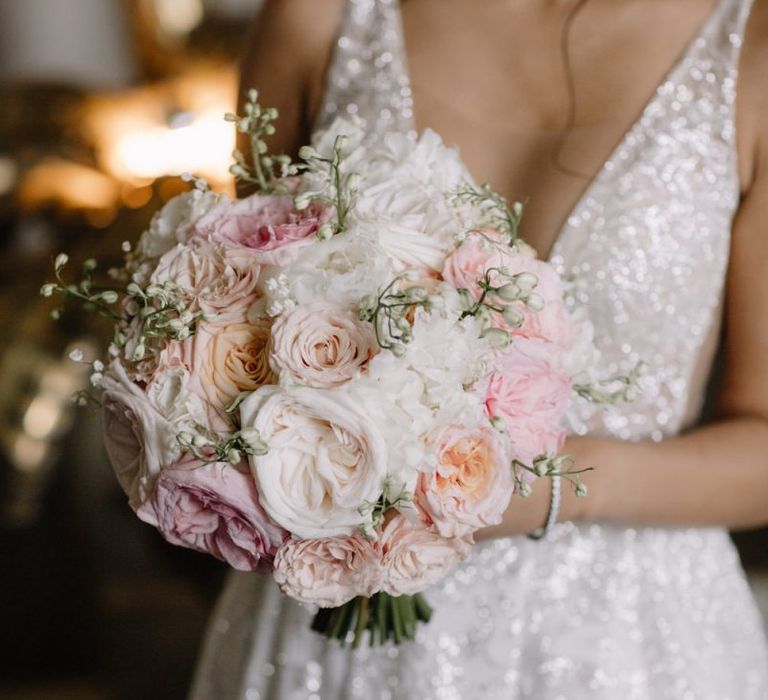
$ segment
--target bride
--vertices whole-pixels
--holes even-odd
[[[599,465],[588,481],[590,497],[578,500],[564,491],[561,506],[543,481],[528,501],[519,500],[463,566],[427,595],[437,612],[413,644],[346,651],[309,630],[310,613],[279,593],[268,576],[233,573],[215,612],[191,695],[197,700],[448,698],[455,699],[763,699],[768,697],[768,657],[760,621],[726,528],[745,528],[768,522],[768,320],[763,302],[768,295],[768,120],[768,3],[738,0],[270,0],[259,18],[243,69],[243,86],[258,86],[264,103],[279,107],[282,122],[273,150],[292,152],[340,114],[362,117],[372,140],[391,130],[435,129],[448,144],[457,144],[470,171],[513,200],[528,200],[522,234],[566,276],[587,279],[580,300],[592,320],[607,370],[625,371],[641,358],[650,365],[646,390],[638,400],[586,420],[564,449],[582,463]],[[713,422],[696,425],[722,328],[726,361]],[[543,539],[523,536],[556,519]]]

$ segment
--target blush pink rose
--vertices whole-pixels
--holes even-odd
[[[160,472],[152,497],[139,509],[138,514],[143,520],[155,524],[167,541],[204,553],[208,553],[241,571],[251,571],[271,563],[278,548],[288,534],[283,529],[272,523],[261,507],[253,480],[249,475],[226,463],[205,463],[189,457]]]
[[[338,386],[358,375],[378,351],[378,347],[371,324],[361,322],[353,312],[327,303],[319,303],[296,307],[293,311],[282,314],[273,324],[270,358],[270,365],[281,381],[323,388]]]
[[[550,344],[535,340],[516,339],[509,348],[495,357],[493,369],[487,380],[485,407],[488,418],[500,418],[512,443],[513,457],[529,465],[535,456],[544,454],[553,456],[559,452],[565,438],[564,417],[571,390],[571,379],[558,368],[556,362],[557,348]]]
[[[471,546],[471,537],[446,538],[428,528],[423,523],[410,521],[399,513],[386,524],[380,536],[379,545],[383,558],[384,578],[382,586],[383,590],[393,596],[416,594],[425,590],[438,582],[466,557]]]
[[[178,245],[163,255],[151,277],[151,281],[158,284],[172,282],[188,293],[191,300],[190,309],[203,311],[218,322],[246,316],[248,309],[262,295],[258,287],[260,267],[247,252],[240,249],[229,249],[201,239],[193,239],[185,245]]]
[[[299,250],[317,240],[315,236],[320,226],[329,221],[333,213],[333,209],[319,202],[312,202],[305,210],[296,210],[291,195],[261,195],[257,194],[237,201],[220,204],[199,220],[195,226],[196,235],[228,247],[238,247],[248,249],[256,262],[267,265],[284,265],[294,259]]]
[[[283,593],[302,603],[316,605],[320,607],[337,607],[358,596],[369,597],[380,590],[382,577],[380,556],[372,543],[360,536],[356,536],[301,540],[287,539],[277,553],[274,564],[274,576]]]
[[[444,537],[455,537],[467,535],[478,529],[499,523],[514,491],[514,475],[506,443],[496,430],[485,428],[470,430],[462,427],[452,426],[443,430],[435,442],[438,450],[438,466],[433,472],[421,474],[415,494],[416,503],[431,525]]]
[[[486,230],[470,236],[447,258],[443,270],[443,278],[456,287],[467,289],[476,300],[483,294],[479,285],[488,270],[498,269],[511,276],[526,272],[534,275],[537,281],[533,292],[541,298],[544,303],[542,310],[534,311],[521,301],[502,303],[513,306],[522,315],[522,324],[518,327],[510,327],[499,314],[494,314],[494,324],[508,330],[516,336],[546,340],[564,347],[569,343],[570,335],[568,316],[563,299],[564,292],[561,279],[552,265],[537,258],[534,250],[529,246],[520,244],[514,247],[510,246],[498,232]],[[505,282],[498,274],[492,273],[491,282],[499,287]]]

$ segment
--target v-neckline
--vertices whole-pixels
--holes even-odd
[[[610,150],[607,157],[587,182],[574,203],[569,209],[557,230],[546,259],[551,262],[559,253],[569,231],[573,229],[572,221],[578,216],[595,191],[605,179],[613,174],[613,163],[635,133],[641,126],[645,117],[653,108],[659,99],[661,90],[664,85],[674,80],[678,73],[684,69],[702,39],[710,33],[729,2],[734,0],[715,0],[711,9],[692,36],[684,45],[677,57],[662,77],[633,120]],[[412,132],[419,133],[415,119],[414,99],[402,14],[401,0],[394,0],[397,28],[400,40],[401,62],[403,73],[403,85],[411,94],[412,108],[409,126]]]

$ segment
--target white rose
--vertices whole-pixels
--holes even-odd
[[[342,307],[352,306],[368,295],[375,294],[390,282],[395,275],[393,262],[370,231],[351,230],[329,240],[307,248],[302,251],[296,261],[280,270],[289,281],[291,297],[299,304],[309,304],[321,299],[331,300]],[[265,281],[266,295],[270,302],[272,295],[269,291],[269,284]],[[277,300],[281,301],[283,297],[278,295]],[[278,293],[283,293],[278,285]]]
[[[151,494],[156,479],[161,469],[175,461],[181,452],[175,439],[176,433],[173,426],[148,399],[146,394],[130,380],[120,362],[114,360],[103,379],[103,423],[105,447],[119,482],[128,497],[132,509],[137,510]]]
[[[470,538],[445,538],[430,530],[420,522],[412,522],[401,515],[397,515],[385,526],[380,539],[380,544],[383,554],[384,577],[383,590],[393,596],[406,595],[414,595],[425,590],[440,581],[453,568],[465,558],[471,545]]]
[[[298,307],[292,311],[281,315],[273,325],[270,364],[283,384],[303,384],[316,387],[333,387],[344,383],[359,374],[378,351],[378,347],[371,324],[358,320],[353,312],[329,303],[317,303]]]
[[[159,258],[179,243],[184,243],[188,240],[190,229],[198,219],[210,210],[219,200],[213,192],[195,189],[181,194],[171,199],[154,216],[147,231],[142,235],[138,243],[136,251],[138,257],[143,260],[150,260]]]
[[[379,429],[348,394],[338,389],[314,389],[306,387],[281,388],[263,387],[246,398],[240,406],[241,426],[257,428],[270,449],[266,455],[249,457],[250,465],[265,509],[274,521],[300,538],[310,538],[352,535],[360,525],[370,521],[357,511],[363,503],[376,501],[381,494],[388,461],[387,446]]]
[[[177,441],[176,436],[183,431],[195,433],[200,428],[206,428],[210,433],[211,429],[206,408],[202,399],[189,388],[191,376],[184,366],[160,367],[153,377],[146,390],[146,396],[148,401],[157,412],[166,419],[173,428],[173,444],[168,447],[175,451]]]

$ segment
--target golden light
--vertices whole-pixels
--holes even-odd
[[[137,185],[146,184],[157,178],[190,172],[208,179],[217,186],[226,186],[231,179],[229,168],[235,141],[233,124],[224,121],[223,114],[233,110],[236,92],[236,76],[233,67],[223,69],[194,71],[170,82],[92,100],[86,111],[86,125],[96,145],[101,166],[116,178]]]
[[[23,428],[28,436],[37,440],[44,440],[50,438],[59,428],[62,418],[62,403],[52,396],[38,395],[30,403],[23,417]]]
[[[48,201],[57,201],[72,209],[96,209],[107,210],[113,207],[119,192],[119,187],[114,180],[95,169],[85,165],[52,157],[42,161],[27,171],[20,186],[18,196],[21,207],[32,208]]]
[[[16,468],[24,472],[36,472],[46,461],[50,452],[49,443],[37,440],[23,433],[16,436],[11,449],[11,457]]]
[[[188,34],[196,28],[204,18],[204,9],[202,0],[154,0],[154,12],[160,29],[171,36],[182,36]]]

